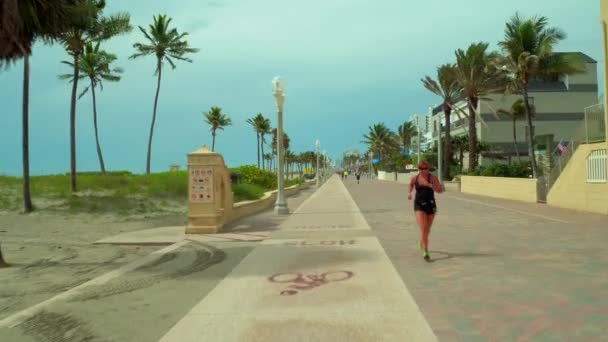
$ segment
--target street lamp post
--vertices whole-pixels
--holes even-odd
[[[275,213],[281,215],[289,214],[289,210],[286,203],[284,195],[284,171],[283,166],[284,162],[283,139],[283,107],[285,96],[283,85],[279,77],[275,77],[272,82],[273,84],[273,93],[276,102],[278,119],[277,126],[277,183],[278,187],[277,192],[277,197],[274,209]]]
[[[420,163],[421,157],[421,150],[420,152],[421,146],[421,134],[419,120],[419,116],[417,113],[416,118],[416,124],[418,132],[417,147],[417,157],[418,163]]]
[[[368,175],[370,179],[373,179],[372,174],[373,165],[372,167],[373,159],[373,151],[370,151],[369,156],[369,171]]]
[[[438,179],[440,184],[443,185],[443,159],[442,161],[443,151],[442,140],[441,117],[438,121],[438,162],[437,160],[438,168]],[[433,107],[429,107],[429,115],[432,115],[432,111]]]
[[[323,176],[323,181],[325,181],[326,174],[327,156],[327,151],[325,150],[322,151],[323,157],[323,170],[322,174]]]
[[[316,187],[319,187],[320,185],[320,174],[319,169],[320,149],[320,141],[317,139],[315,143],[316,153]]]

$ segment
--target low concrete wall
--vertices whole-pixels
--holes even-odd
[[[547,204],[553,206],[576,210],[598,213],[608,215],[608,183],[587,183],[586,164],[586,159],[592,150],[607,148],[605,143],[596,143],[594,144],[583,144],[578,147],[547,196]]]
[[[466,176],[461,176],[460,181],[461,192],[466,193],[492,197],[536,203],[538,202],[537,187],[537,179],[498,177]]]
[[[277,191],[273,190],[265,193],[261,199],[250,201],[246,201],[235,203],[229,215],[226,219],[224,224],[228,224],[244,217],[258,213],[271,207],[276,201]],[[297,193],[301,190],[311,186],[316,182],[312,181],[308,181],[300,186],[294,186],[285,189],[285,196],[288,197]]]
[[[390,180],[392,179],[388,179],[388,173],[384,171],[378,171],[378,174],[377,179],[380,180]]]
[[[446,192],[461,192],[460,186],[460,182],[456,181],[446,181],[443,183]]]

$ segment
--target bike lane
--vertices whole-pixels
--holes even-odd
[[[280,230],[274,233],[249,254],[241,263],[161,339],[162,342],[183,341],[312,341],[435,341],[436,337],[352,198],[340,180],[334,176],[297,209],[281,226]]]

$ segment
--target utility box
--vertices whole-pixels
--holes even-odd
[[[186,229],[186,234],[205,234],[216,233],[220,231],[230,214],[233,203],[232,192],[229,173],[223,158],[220,154],[211,152],[203,145],[201,149],[188,154],[187,169],[188,167],[188,221]]]

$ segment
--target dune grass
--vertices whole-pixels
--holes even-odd
[[[133,214],[166,211],[169,207],[178,210],[185,210],[187,204],[188,188],[188,177],[186,171],[171,171],[147,175],[143,174],[133,174],[127,171],[116,171],[103,174],[95,172],[78,173],[78,192],[73,194],[69,193],[69,174],[37,176],[31,177],[31,187],[32,197],[35,207],[40,210],[68,211],[70,213],[106,213],[113,212],[121,214]],[[21,209],[22,202],[22,181],[21,177],[0,176],[0,210],[16,211]],[[258,199],[262,197],[265,191],[271,190],[255,184],[232,184],[235,202]],[[287,186],[303,183],[301,179],[290,179],[285,182]]]

